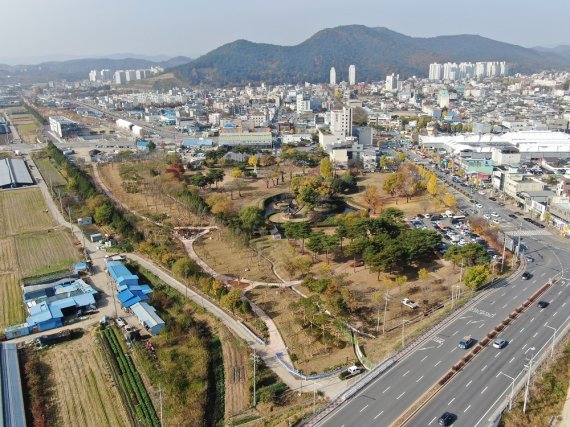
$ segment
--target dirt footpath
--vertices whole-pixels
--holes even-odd
[[[58,345],[45,353],[42,360],[52,368],[53,392],[52,396],[57,409],[58,421],[57,425],[64,427],[71,426],[101,427],[130,426],[128,419],[117,390],[114,385],[97,339],[95,331],[93,330],[79,339]]]
[[[248,362],[248,355],[249,351],[246,345],[234,336],[231,333],[226,327],[221,326],[219,334],[221,339],[224,362],[225,382],[225,418],[226,422],[230,420],[232,416],[238,414],[249,406],[249,398],[250,394],[249,390],[250,378],[250,374]]]

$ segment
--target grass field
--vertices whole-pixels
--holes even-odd
[[[69,268],[72,264],[80,259],[78,250],[76,250],[69,234],[64,231],[48,233],[19,235],[15,237],[15,243],[20,273],[24,277],[37,276]]]
[[[37,188],[28,188],[0,192],[0,237],[34,232],[43,231],[55,226],[56,222],[48,210],[40,190]]]
[[[57,169],[56,169],[48,158],[35,157],[34,161],[38,168],[46,184],[54,187],[63,186],[67,183],[65,179]]]
[[[18,114],[8,113],[10,122],[15,126],[20,137],[24,142],[29,143],[35,143],[38,132],[41,128],[41,125],[37,121],[33,115],[29,114]]]
[[[93,331],[76,340],[58,345],[44,353],[42,359],[51,369],[53,385],[50,395],[56,407],[58,426],[67,427],[75,426],[100,427],[130,426],[128,419],[116,387],[112,382],[109,370]]]
[[[26,313],[23,305],[18,276],[16,272],[0,272],[0,299],[1,303],[0,318],[0,329],[16,324],[21,323],[25,320]]]

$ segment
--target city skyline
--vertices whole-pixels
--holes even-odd
[[[476,34],[500,41],[528,47],[570,44],[570,30],[565,26],[564,17],[570,15],[570,4],[557,0],[546,0],[539,11],[524,10],[511,0],[499,4],[484,0],[476,9],[461,5],[447,11],[417,4],[409,0],[402,3],[381,5],[368,1],[358,0],[340,14],[336,13],[340,1],[303,3],[298,0],[292,0],[292,7],[299,6],[304,13],[293,21],[287,22],[288,32],[275,30],[273,21],[265,18],[268,12],[260,0],[249,0],[245,6],[224,0],[214,7],[202,3],[199,9],[190,2],[174,1],[167,6],[151,3],[140,6],[131,1],[113,3],[109,0],[102,0],[96,8],[77,9],[71,0],[56,0],[58,13],[53,15],[53,4],[38,3],[32,0],[23,0],[5,5],[5,15],[14,19],[3,19],[3,31],[18,36],[18,43],[5,45],[0,56],[0,62],[12,64],[28,64],[52,60],[109,56],[124,52],[142,55],[188,56],[195,58],[224,44],[239,39],[278,45],[297,45],[322,29],[343,25],[360,24],[375,27],[381,26],[415,37],[461,34]],[[530,20],[541,30],[537,32],[521,31],[521,24]],[[41,43],[33,36],[39,28],[43,28]],[[102,23],[86,30],[86,22]],[[256,25],[244,25],[248,18]],[[489,15],[486,5],[493,9],[493,13]],[[314,20],[313,16],[319,16],[321,20]],[[44,16],[51,16],[48,22]]]

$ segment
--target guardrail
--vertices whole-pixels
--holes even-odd
[[[327,378],[331,376],[336,375],[346,370],[346,368],[341,368],[323,373],[319,374],[309,375],[305,375],[298,371],[288,364],[283,359],[283,352],[277,352],[276,357],[277,361],[288,371],[292,374],[304,380],[315,380],[320,379]]]
[[[239,320],[240,325],[256,340],[259,344],[263,345],[267,345],[267,342],[261,338],[256,334],[242,322],[240,321]]]

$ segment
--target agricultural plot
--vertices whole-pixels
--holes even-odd
[[[15,237],[16,252],[18,257],[19,270],[22,277],[29,277],[42,275],[70,268],[72,264],[80,259],[79,253],[74,246],[73,242],[69,234],[63,230],[59,232],[20,235]]]
[[[16,128],[22,140],[27,143],[35,143],[35,140],[40,129],[40,126],[35,118],[30,114],[15,114],[11,113],[9,116],[11,122]]]
[[[129,409],[145,426],[154,427],[158,427],[160,424],[151,400],[139,374],[130,356],[125,352],[112,328],[108,328],[103,331],[102,336],[107,351],[113,365],[113,370],[123,397],[123,401],[128,405]]]
[[[15,272],[0,272],[0,330],[8,326],[21,323],[25,320],[26,313],[23,305],[18,276]]]
[[[55,226],[56,222],[48,210],[40,190],[37,188],[27,188],[0,192],[0,237],[5,236],[43,231]]]
[[[11,272],[17,270],[17,261],[14,243],[13,238],[7,238],[5,239],[0,239],[0,273],[5,272]]]
[[[42,360],[50,366],[53,383],[53,394],[51,394],[57,410],[58,426],[67,427],[75,426],[96,427],[126,427],[131,425],[124,407],[120,403],[119,393],[114,385],[101,348],[97,343],[96,337],[93,333],[85,335],[81,338],[70,342],[58,345],[44,353]]]
[[[34,161],[40,172],[42,176],[45,183],[50,187],[54,187],[65,186],[66,182],[65,178],[61,174],[53,165],[48,158],[35,157]]]

